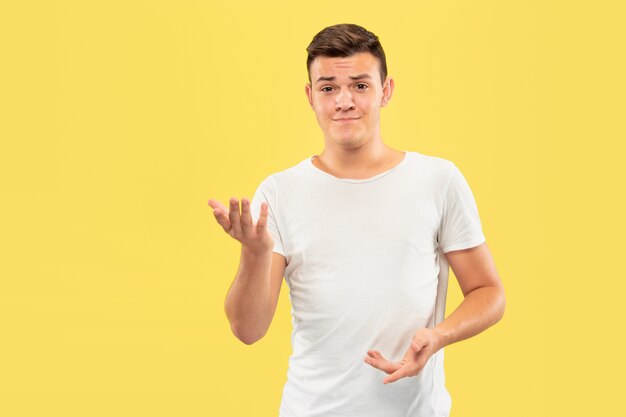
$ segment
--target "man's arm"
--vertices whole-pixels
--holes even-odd
[[[224,307],[234,335],[245,344],[251,344],[261,339],[268,331],[276,310],[286,264],[285,257],[278,253],[271,252],[257,256],[250,253],[242,246],[240,263],[238,272],[227,294]]]
[[[450,251],[445,255],[458,281],[464,297],[462,303],[445,319],[434,328],[441,336],[440,348],[473,336],[483,331],[497,322],[502,318],[505,308],[505,300],[504,289],[487,244],[484,243],[475,247],[461,250]]]
[[[474,336],[494,324],[502,318],[505,306],[504,290],[488,247],[484,243],[476,247],[448,252],[445,255],[459,283],[464,296],[462,303],[444,320],[433,328],[420,328],[414,335],[410,345],[402,360],[398,362],[389,361],[378,350],[369,350],[364,358],[365,362],[389,374],[382,382],[386,384],[408,376],[416,376],[423,368],[430,357],[441,348],[455,342]]]
[[[273,252],[274,242],[267,229],[269,207],[267,203],[263,202],[260,207],[260,213],[256,225],[253,220],[251,214],[250,199],[242,198],[242,208],[240,214],[238,198],[232,197],[230,201],[230,209],[225,208],[218,200],[210,199],[208,203],[212,208],[216,220],[229,235],[241,243],[241,254],[238,272],[227,294],[224,306],[225,312],[235,336],[246,344],[252,344],[265,335],[271,323],[276,309],[284,272],[286,267],[286,260],[283,255]]]

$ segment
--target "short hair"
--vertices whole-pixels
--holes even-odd
[[[368,52],[375,56],[379,62],[379,71],[382,85],[387,75],[387,69],[385,53],[377,36],[373,33],[358,25],[345,23],[331,26],[325,28],[315,35],[312,41],[306,49],[308,53],[307,62],[307,70],[309,81],[311,84],[310,67],[315,58],[319,56],[336,57],[347,57],[360,52]]]

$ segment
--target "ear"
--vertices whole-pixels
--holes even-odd
[[[381,102],[381,107],[385,107],[391,99],[394,88],[394,79],[388,76],[385,81],[385,83],[383,86],[383,96]]]
[[[306,82],[305,87],[305,92],[307,96],[308,101],[311,107],[313,107],[312,94],[312,89],[310,84]]]

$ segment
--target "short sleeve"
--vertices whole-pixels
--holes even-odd
[[[453,164],[451,173],[446,190],[443,196],[443,206],[442,215],[438,237],[438,244],[443,253],[455,250],[470,248],[485,242],[485,237],[482,230],[482,225],[480,220],[477,206],[472,192],[466,180],[456,165]]]
[[[270,176],[263,180],[257,188],[253,197],[250,202],[251,215],[255,225],[260,215],[261,203],[266,201],[269,209],[267,223],[267,229],[273,239],[274,243],[273,251],[285,256],[283,242],[278,227],[277,214],[278,216],[277,198],[274,179]]]

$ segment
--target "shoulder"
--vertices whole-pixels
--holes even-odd
[[[430,155],[415,151],[409,151],[408,155],[411,168],[419,175],[426,177],[442,186],[449,182],[454,171],[458,169],[453,161],[438,156]]]
[[[307,164],[308,160],[305,159],[293,165],[269,174],[262,178],[259,184],[259,189],[266,190],[273,193],[278,188],[290,187],[293,184],[302,183],[302,177],[311,172]]]
[[[312,174],[311,163],[307,158],[293,165],[283,169],[274,172],[268,175],[264,178],[263,182],[270,182],[275,186],[284,186],[300,182],[305,177]]]

